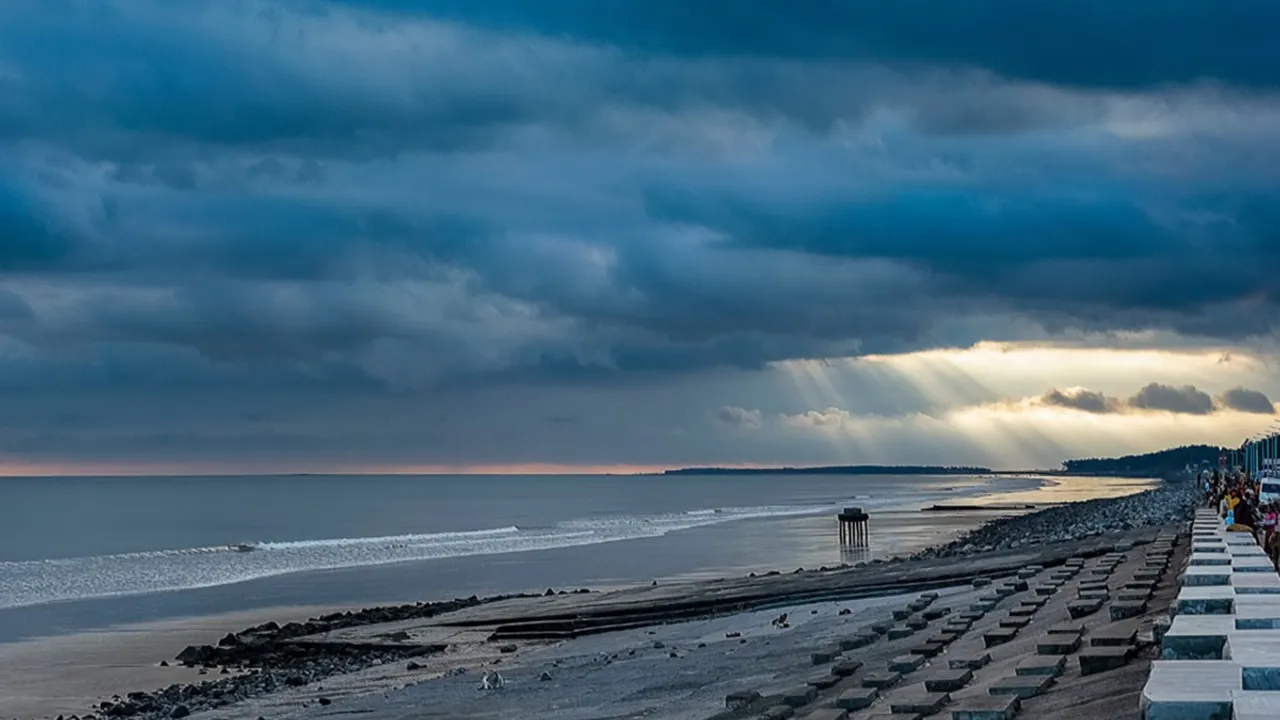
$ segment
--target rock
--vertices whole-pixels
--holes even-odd
[[[507,654],[516,652],[518,648],[516,644],[505,644],[499,647],[499,651],[502,653]]]
[[[232,633],[228,633],[218,643],[220,647],[232,647],[240,644],[240,640],[236,634]]]
[[[539,678],[541,682],[545,682],[552,681],[553,677],[549,671],[543,671]]]
[[[411,661],[406,664],[406,671],[414,671],[419,670],[423,667],[416,662]]]
[[[332,702],[331,700],[325,697],[318,698],[318,703],[322,706],[329,706]]]
[[[838,615],[843,616],[851,615],[852,613],[851,609],[847,608],[843,608],[839,610]]]
[[[190,710],[186,705],[178,704],[170,711],[169,716],[171,718],[182,718],[186,717],[190,714]]]
[[[160,667],[168,667],[170,666],[167,660],[161,660],[159,664]]]
[[[665,643],[661,641],[654,641],[652,645],[653,649],[661,649],[665,648]]]

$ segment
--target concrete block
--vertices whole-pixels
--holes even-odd
[[[791,706],[783,705],[776,705],[765,710],[760,716],[760,720],[787,720],[795,715],[795,710]]]
[[[1243,689],[1247,691],[1280,691],[1280,634],[1275,631],[1246,631],[1233,634],[1229,637],[1224,656],[1241,668]]]
[[[1151,592],[1146,590],[1122,589],[1117,593],[1116,598],[1120,603],[1131,603],[1144,604],[1151,598]]]
[[[1019,629],[1027,626],[1030,621],[1030,617],[1020,616],[1012,616],[999,620],[999,627],[1004,628],[1008,628]]]
[[[815,666],[827,664],[831,663],[839,653],[837,651],[828,649],[811,652],[810,657],[811,664]]]
[[[1029,620],[1030,617],[1035,615],[1038,609],[1033,606],[1019,606],[1008,611],[1008,615],[1012,618],[1019,618]],[[1020,628],[1022,625],[1018,625]]]
[[[882,636],[886,634],[892,626],[892,624],[880,622],[882,623],[874,623],[865,628]]]
[[[1003,678],[991,685],[988,692],[992,695],[1014,695],[1023,699],[1037,696],[1048,690],[1055,680],[1051,677],[1043,675],[1035,676],[1023,676],[1015,675]]]
[[[1063,623],[1052,626],[1048,629],[1048,634],[1055,635],[1084,635],[1087,631],[1087,626],[1083,623],[1073,622]]]
[[[841,638],[838,642],[838,646],[842,652],[846,652],[873,644],[879,636],[874,633],[858,633],[849,637]]]
[[[891,671],[905,674],[917,670],[925,664],[926,658],[920,655],[913,654],[899,655],[888,662],[888,669]]]
[[[831,673],[839,677],[849,677],[856,673],[863,665],[862,661],[852,660],[847,660],[836,664],[831,669]]]
[[[890,697],[890,710],[894,713],[917,713],[923,715],[931,715],[940,711],[943,706],[950,701],[950,695],[944,692],[940,693],[930,692],[920,687],[900,693],[898,697]]]
[[[803,720],[847,720],[849,716],[848,711],[838,708],[819,708],[805,715]]]
[[[978,602],[997,604],[1002,600],[1004,596],[1002,596],[997,593],[992,592],[992,593],[985,594],[978,597]]]
[[[1016,593],[1017,591],[1013,585],[1007,583],[996,586],[995,590],[995,594],[1000,596],[1002,598],[1008,597]]]
[[[758,691],[752,690],[743,690],[730,693],[725,698],[725,709],[732,711],[739,710],[748,707],[762,699],[762,695]]]
[[[1233,573],[1230,578],[1230,584],[1238,596],[1245,594],[1280,594],[1280,577],[1272,573],[1244,572],[1242,573]]]
[[[1136,617],[1146,612],[1146,601],[1131,602],[1125,601],[1117,601],[1112,603],[1109,609],[1110,617],[1112,621],[1116,621]]]
[[[1079,664],[1082,675],[1089,675],[1119,668],[1127,664],[1134,654],[1134,648],[1130,645],[1109,645],[1111,646],[1091,647],[1081,652],[1079,656]]]
[[[883,690],[894,686],[901,680],[902,674],[894,671],[874,671],[864,675],[862,681],[862,686]]]
[[[972,587],[976,588],[983,587],[990,585],[993,582],[990,578],[978,577],[973,579],[971,583]]]
[[[1096,589],[1091,588],[1087,589],[1082,589],[1078,590],[1078,597],[1083,600],[1092,600],[1096,599],[1104,601],[1109,598],[1109,590],[1105,589]]]
[[[1161,657],[1165,660],[1213,660],[1222,659],[1228,637],[1234,629],[1234,620],[1230,616],[1218,615],[1180,615],[1175,618],[1161,641]]]
[[[919,656],[923,659],[931,658],[941,653],[945,648],[943,645],[935,643],[925,643],[911,647],[907,653],[914,656]],[[892,669],[900,669],[898,668],[891,668]]]
[[[982,619],[985,615],[985,611],[977,611],[971,610],[969,611],[958,613],[958,618],[963,620],[976,621]]]
[[[1096,577],[1101,577],[1110,576],[1114,569],[1110,566],[1106,566],[1104,567],[1096,567],[1090,570],[1089,574]]]
[[[1150,581],[1145,581],[1135,580],[1124,583],[1121,589],[1126,590],[1145,590],[1152,593],[1157,587],[1157,583]]]
[[[1264,595],[1238,597],[1235,609],[1234,617],[1236,628],[1242,630],[1280,629],[1280,598],[1274,598]]]
[[[1020,606],[1038,608],[1042,607],[1047,603],[1048,599],[1044,597],[1034,596],[1020,600]]]
[[[1147,720],[1198,720],[1202,718],[1217,720],[1227,720],[1232,717],[1232,696],[1242,689],[1240,667],[1229,661],[1184,661],[1154,661],[1140,700],[1141,716]]]
[[[1231,584],[1231,578],[1232,574],[1229,566],[1199,566],[1188,566],[1182,575],[1182,584],[1187,587],[1219,586]]]
[[[911,636],[916,632],[915,629],[905,626],[895,626],[890,628],[887,634],[888,640],[896,640],[905,638]]]
[[[842,678],[828,672],[811,675],[804,683],[820,691],[829,689],[839,683]]]
[[[959,638],[958,634],[947,632],[941,632],[928,638],[925,642],[932,644],[936,644],[944,646],[951,644]]]
[[[987,666],[991,661],[991,657],[989,653],[982,653],[972,656],[952,658],[948,660],[948,667],[951,669],[980,669]]]
[[[874,688],[853,688],[842,693],[835,701],[835,706],[838,708],[851,711],[864,709],[871,706],[879,696],[879,691]]]
[[[927,621],[932,621],[940,619],[950,614],[952,609],[948,607],[936,607],[925,611],[920,615]]]
[[[1271,559],[1265,556],[1258,557],[1254,556],[1235,556],[1231,563],[1231,570],[1234,573],[1276,573],[1275,565],[1271,565]]]
[[[903,621],[912,615],[915,611],[907,606],[902,608],[898,608],[891,611],[891,617],[896,621]]]
[[[971,669],[944,670],[936,672],[933,677],[925,680],[925,687],[929,692],[938,693],[943,692],[948,693],[962,690],[973,678],[973,673]]]
[[[976,602],[969,606],[970,611],[976,613],[984,614],[994,609],[996,605],[995,603],[987,602]]]
[[[800,707],[808,704],[814,701],[817,697],[818,693],[817,689],[812,686],[806,684],[786,691],[782,693],[781,698],[782,703],[791,707]]]
[[[1015,673],[1021,676],[1040,675],[1059,676],[1066,667],[1066,656],[1030,656],[1019,662],[1015,669]]]
[[[918,612],[923,610],[929,606],[930,601],[920,600],[912,601],[907,608],[913,612]]]
[[[1233,720],[1274,720],[1280,716],[1280,701],[1275,696],[1275,692],[1259,692],[1246,690],[1235,694],[1233,698]]]
[[[918,596],[920,600],[923,600],[931,603],[937,600],[940,596],[938,592],[932,591],[922,593]]]
[[[1058,588],[1052,585],[1040,584],[1035,589],[1035,594],[1039,596],[1045,597],[1053,595],[1057,592]]]
[[[1193,554],[1188,561],[1188,566],[1231,566],[1232,557],[1224,553],[1200,553],[1198,554]]]
[[[1067,603],[1067,609],[1069,614],[1072,619],[1078,619],[1092,614],[1096,612],[1102,607],[1103,601],[1098,599],[1093,599],[1089,600],[1079,600]]]
[[[919,713],[903,713],[877,712],[868,716],[865,720],[923,720],[924,716]]]
[[[1026,591],[1029,587],[1029,586],[1025,579],[1019,579],[1011,579],[1006,581],[1005,585],[1013,588],[1015,592],[1019,592]]]
[[[1099,628],[1089,635],[1089,646],[1094,647],[1108,647],[1132,645],[1136,639],[1137,627],[1130,623],[1117,623]]]
[[[1236,593],[1231,587],[1184,587],[1179,592],[1176,602],[1176,615],[1195,615],[1208,614],[1215,615],[1230,614],[1235,611]]]
[[[1082,636],[1078,635],[1056,634],[1048,634],[1037,643],[1037,655],[1066,655],[1074,652],[1081,646]]]
[[[922,630],[928,627],[929,622],[922,617],[914,617],[906,619],[905,626],[914,630]]]
[[[989,648],[1011,641],[1017,634],[1017,629],[1001,628],[983,634],[984,645]]]
[[[1003,695],[1001,696],[978,696],[962,699],[951,709],[951,720],[1014,720],[1020,708],[1020,698],[1016,695]]]
[[[1021,579],[1029,579],[1034,577],[1040,572],[1035,570],[1030,570],[1025,568],[1017,571],[1017,577]]]
[[[1158,581],[1163,576],[1162,572],[1155,570],[1136,570],[1133,575],[1134,580],[1141,581]]]

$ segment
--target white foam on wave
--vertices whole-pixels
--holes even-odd
[[[832,505],[713,508],[661,514],[584,518],[562,522],[551,527],[526,530],[513,526],[478,530],[368,537],[276,541],[182,549],[149,551],[67,559],[11,562],[0,562],[0,609],[66,601],[211,587],[292,573],[369,566],[412,561],[552,549],[659,536],[686,529],[737,520],[806,515],[831,511]]]

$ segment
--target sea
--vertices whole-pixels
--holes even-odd
[[[51,478],[0,478],[0,643],[159,620],[283,606],[341,607],[578,587],[603,588],[839,564],[907,553],[950,538],[1003,510],[953,515],[920,511],[934,504],[1040,503],[1137,492],[1154,481],[995,475],[908,476],[781,474],[777,475],[291,476]],[[840,547],[834,515],[845,506],[860,506],[872,515],[870,546],[859,550]]]

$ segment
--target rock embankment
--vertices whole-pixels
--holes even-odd
[[[176,718],[284,689],[306,685],[333,675],[350,673],[386,663],[401,661],[445,648],[415,645],[395,646],[396,638],[388,638],[388,644],[377,646],[334,646],[312,647],[292,640],[351,627],[424,618],[521,595],[504,595],[481,599],[476,597],[433,603],[418,603],[329,614],[308,620],[280,625],[272,621],[224,636],[217,645],[188,646],[174,658],[180,664],[201,668],[201,672],[217,671],[222,677],[197,683],[175,684],[153,692],[133,692],[100,703],[92,712],[78,718],[135,718],[142,720]]]
[[[1031,514],[994,520],[952,542],[916,553],[914,559],[961,557],[996,550],[1018,549],[1041,544],[1061,542],[1154,526],[1190,519],[1198,502],[1198,493],[1193,483],[1186,481],[1170,481],[1153,489],[1125,497],[1091,500],[1052,507]]]

